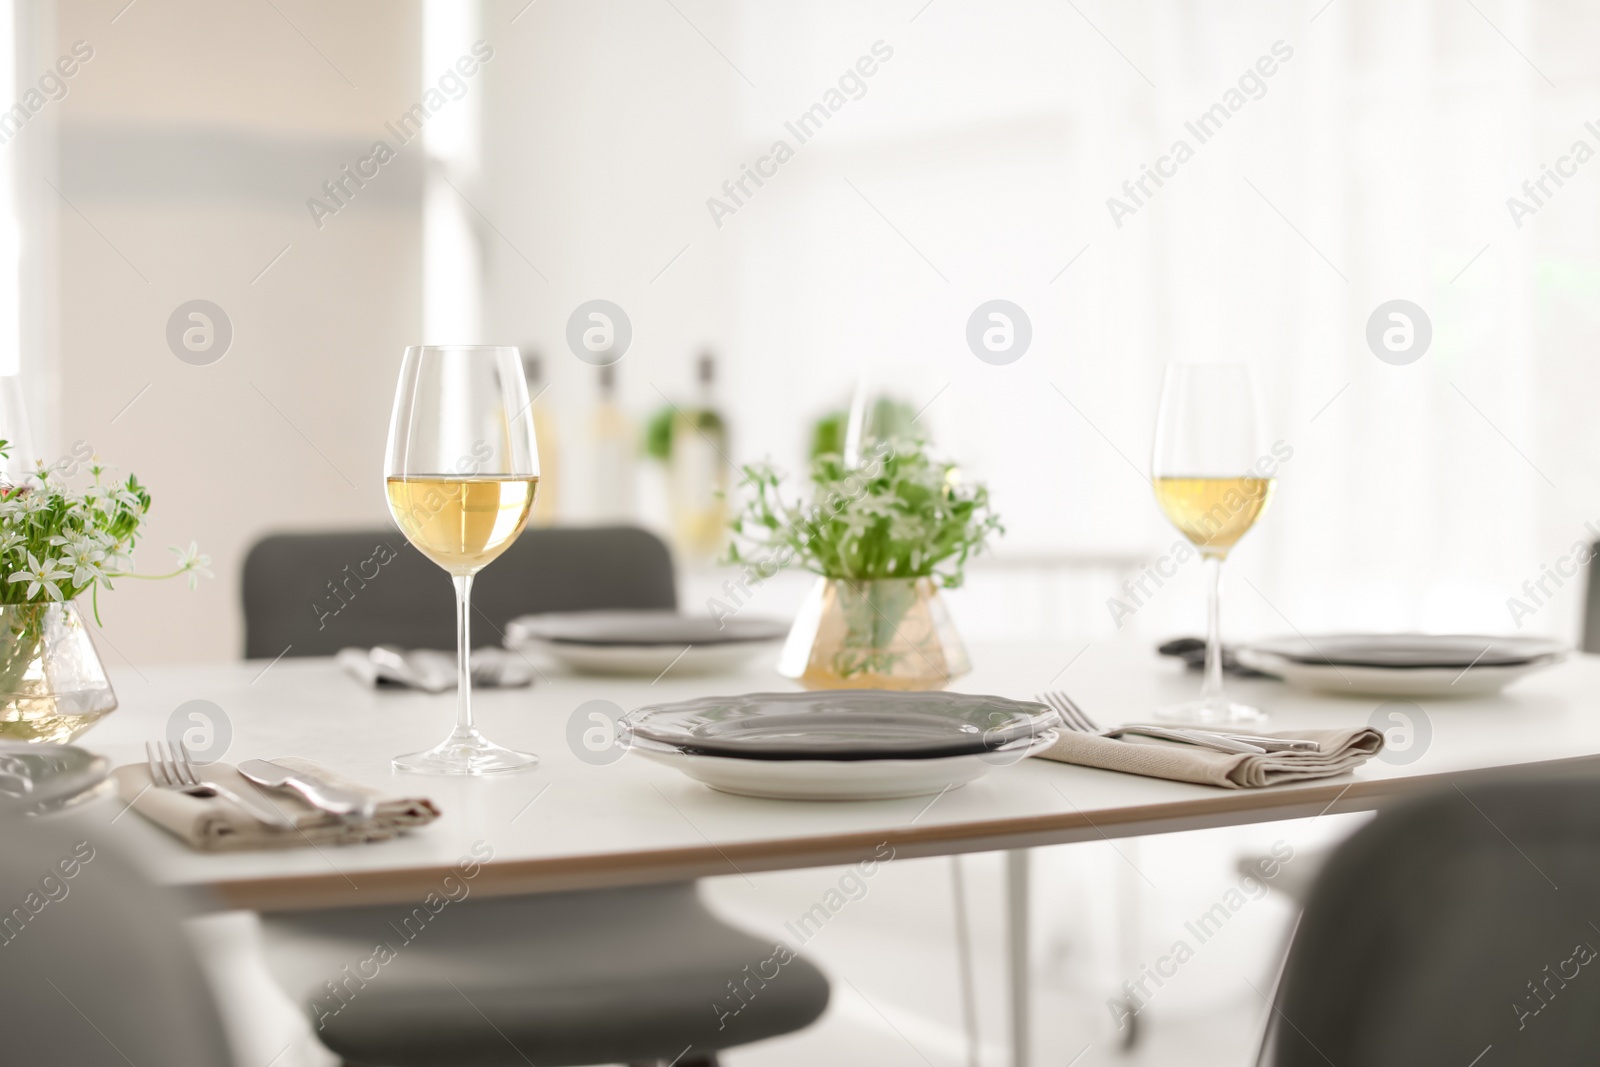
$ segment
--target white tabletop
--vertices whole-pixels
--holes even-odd
[[[226,760],[305,756],[386,791],[431,797],[444,813],[436,823],[395,841],[347,847],[219,854],[198,854],[110,798],[84,813],[130,845],[163,883],[212,888],[226,904],[267,910],[415,900],[481,841],[493,852],[473,892],[510,893],[632,884],[856,861],[887,842],[899,857],[991,850],[1301,817],[1373,807],[1387,798],[1467,773],[1540,763],[1550,772],[1600,765],[1600,657],[1576,656],[1494,698],[1420,702],[1433,736],[1420,757],[1406,764],[1373,760],[1351,776],[1258,790],[1222,790],[1029,759],[941,797],[868,802],[788,802],[724,795],[634,755],[602,767],[580,761],[565,739],[573,710],[589,699],[609,699],[624,708],[699,695],[793,688],[763,666],[741,676],[648,680],[573,677],[551,671],[531,689],[476,692],[478,720],[491,739],[541,754],[542,762],[530,772],[468,780],[399,775],[388,767],[391,756],[430,746],[448,731],[455,696],[366,690],[325,659],[207,665],[125,668],[112,672],[122,707],[79,742],[119,763],[141,761],[143,741],[164,736],[170,714],[188,700],[207,700],[225,710],[233,733]],[[1145,649],[1112,645],[974,648],[976,670],[953,688],[1027,698],[1048,687],[1064,688],[1103,724],[1146,719],[1153,707],[1193,695],[1197,678]],[[1261,680],[1231,683],[1238,694],[1272,711],[1271,728],[1362,725],[1381,700],[1315,696]]]

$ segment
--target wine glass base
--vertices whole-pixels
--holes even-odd
[[[1165,722],[1196,724],[1211,724],[1264,723],[1268,717],[1260,708],[1223,699],[1219,700],[1199,700],[1163,707],[1156,711],[1155,719]]]
[[[445,741],[431,749],[397,757],[392,761],[395,769],[413,773],[443,775],[476,776],[530,769],[538,763],[537,755],[509,749],[491,742],[475,729],[457,729]]]

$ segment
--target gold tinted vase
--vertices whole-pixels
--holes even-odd
[[[0,739],[33,742],[69,742],[117,707],[116,698],[86,627],[72,603],[31,603],[0,606]]]
[[[779,671],[809,689],[874,688],[900,690],[936,690],[970,670],[970,662],[933,581],[927,578],[859,581],[821,578],[805,602],[789,634],[779,662]]]

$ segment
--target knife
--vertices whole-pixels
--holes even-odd
[[[1126,734],[1131,734],[1178,741],[1220,751],[1244,754],[1265,754],[1266,749],[1257,745],[1219,734],[1152,725],[1128,724],[1112,730],[1102,731],[1100,735],[1114,738]]]
[[[315,808],[352,821],[365,821],[374,818],[376,805],[370,797],[329,784],[269,761],[252,759],[241,762],[236,766],[241,775],[255,784],[269,788],[287,788],[297,793]]]
[[[1268,752],[1321,752],[1321,745],[1315,741],[1266,736],[1261,736],[1199,727],[1183,728],[1184,733],[1198,734],[1208,738],[1223,737],[1233,741],[1255,746]],[[1125,729],[1144,728],[1154,724],[1129,724]],[[1165,727],[1170,730],[1176,727]]]

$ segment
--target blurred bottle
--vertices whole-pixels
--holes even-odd
[[[558,520],[560,484],[559,471],[560,451],[552,407],[541,398],[548,385],[544,378],[542,358],[532,347],[523,347],[522,358],[530,401],[530,416],[533,420],[540,467],[540,477],[531,517],[532,524],[543,526],[554,524]]]
[[[832,411],[818,418],[812,428],[808,451],[811,460],[826,454],[842,455],[850,462],[859,462],[861,456],[868,454],[881,442],[923,437],[915,425],[916,411],[910,404],[888,395],[879,395],[875,399],[853,403],[851,408]]]
[[[599,401],[590,419],[589,442],[592,465],[591,489],[593,502],[592,518],[600,522],[635,522],[634,482],[635,436],[629,421],[617,404],[616,364],[599,367]]]
[[[668,464],[669,508],[675,544],[685,561],[703,562],[712,558],[721,550],[727,535],[728,434],[726,421],[719,410],[715,395],[715,359],[709,352],[702,354],[698,366],[698,395],[694,404],[677,411],[673,419]]]

